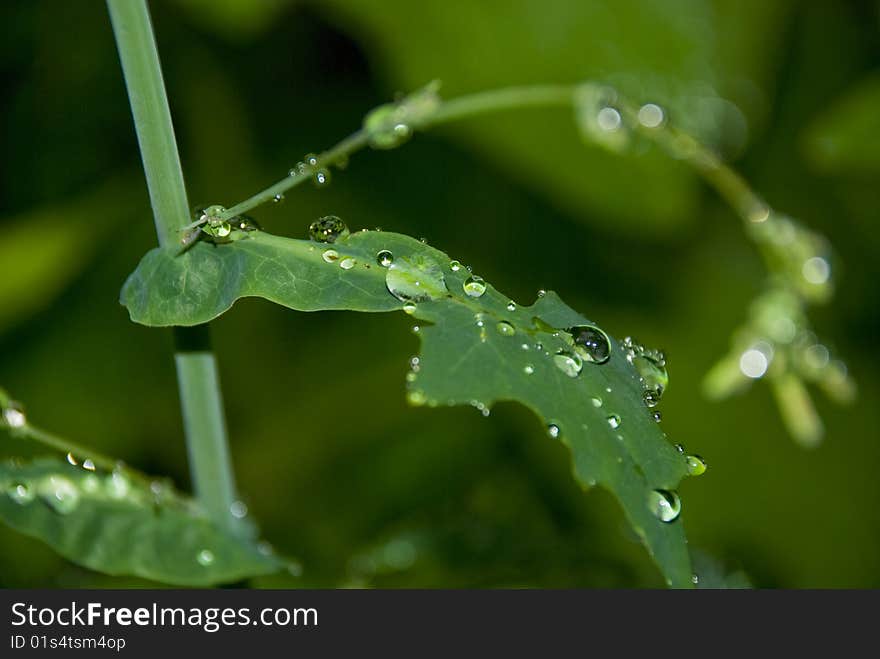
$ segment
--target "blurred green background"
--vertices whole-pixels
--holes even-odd
[[[709,460],[708,474],[681,484],[689,541],[765,587],[880,587],[880,459],[878,393],[880,146],[880,2],[519,0],[503,3],[379,0],[270,1],[162,0],[151,5],[191,202],[232,204],[279,178],[306,152],[323,149],[356,129],[368,109],[437,78],[446,97],[511,84],[611,80],[638,100],[664,103],[674,121],[716,146],[774,206],[829,236],[839,257],[837,296],[811,314],[817,329],[847,361],[861,391],[856,404],[841,409],[816,396],[828,433],[820,448],[805,452],[787,437],[766,385],[719,404],[701,397],[701,377],[724,352],[766,273],[734,214],[682,164],[649,147],[622,157],[582,145],[568,112],[529,110],[467,121],[415,139],[399,151],[358,153],[327,189],[297,188],[284,203],[254,213],[268,231],[303,238],[309,221],[326,214],[340,214],[352,228],[376,226],[421,237],[478,270],[520,303],[532,303],[537,288],[550,288],[612,333],[666,348],[672,384],[663,401],[664,427],[672,439]],[[517,405],[499,404],[487,420],[473,409],[409,409],[404,402],[404,375],[418,344],[404,315],[299,314],[247,299],[214,324],[237,478],[252,513],[275,548],[302,561],[304,575],[258,579],[262,586],[507,587],[655,587],[663,582],[607,492],[582,493],[573,480],[564,447],[547,439],[539,421]],[[131,119],[105,6],[99,1],[70,3],[15,0],[0,5],[3,164],[0,180],[0,384],[27,405],[31,421],[189,486],[169,332],[134,326],[117,300],[119,287],[156,239]],[[60,559],[48,547],[1,527],[0,587],[144,585],[89,572]],[[2,455],[28,455],[32,447],[3,435]]]

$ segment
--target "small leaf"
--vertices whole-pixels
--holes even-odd
[[[247,239],[220,245],[202,242],[181,257],[172,250],[156,249],[147,254],[123,287],[122,298],[134,321],[153,326],[190,325],[206,322],[226,311],[240,297],[259,296],[296,310],[343,309],[378,312],[401,309],[426,324],[415,327],[422,341],[422,352],[407,379],[409,401],[414,404],[441,405],[472,404],[486,415],[495,401],[517,401],[529,407],[572,452],[575,475],[583,486],[603,485],[616,495],[633,527],[674,587],[691,587],[690,563],[674,490],[686,471],[686,456],[670,444],[645,403],[645,383],[631,360],[632,343],[618,343],[562,302],[553,292],[544,294],[532,307],[521,307],[442,252],[409,237],[395,233],[363,231],[339,238],[331,245],[252,232]]]
[[[43,541],[69,560],[94,570],[113,575],[132,575],[170,584],[185,586],[209,586],[273,572],[281,568],[278,559],[261,551],[248,538],[239,538],[219,529],[199,511],[193,502],[160,483],[154,491],[147,485],[118,473],[96,473],[74,467],[58,459],[44,458],[29,463],[9,462],[0,464],[0,518],[20,532]]]

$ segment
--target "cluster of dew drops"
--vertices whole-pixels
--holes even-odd
[[[545,331],[562,340],[565,346],[552,355],[552,364],[568,377],[577,378],[587,364],[602,366],[612,359],[612,343],[604,331],[593,325],[581,325],[562,330],[550,326],[536,317],[536,328]],[[643,401],[655,421],[661,421],[661,413],[656,408],[668,383],[665,356],[662,351],[646,348],[628,336],[621,345],[626,360],[635,367],[643,387]],[[383,249],[375,254],[375,263],[389,270],[386,282],[389,292],[404,302],[403,309],[407,314],[415,314],[417,302],[431,298],[431,272],[422,272],[417,276],[395,269],[395,257],[391,251]],[[662,522],[671,522],[678,518],[681,510],[681,502],[677,492],[658,489],[650,491],[647,504],[652,513]],[[338,216],[326,216],[312,223],[309,228],[310,239],[320,243],[331,243],[350,234],[347,226]],[[465,268],[469,274],[462,283],[463,294],[473,298],[481,298],[489,288],[485,280],[454,259],[447,266],[454,274]],[[675,447],[684,456],[688,475],[696,476],[706,472],[706,462],[699,455],[688,455],[680,444]],[[357,263],[353,257],[342,257],[335,249],[327,248],[321,255],[326,263],[338,263],[343,270],[351,269]],[[495,332],[506,337],[516,337],[517,331],[513,324],[504,319],[495,323]],[[430,403],[424,392],[415,388],[408,388],[407,401],[416,406]],[[406,382],[411,386],[416,382],[420,368],[420,359],[412,356]],[[475,323],[485,342],[487,321],[484,313],[476,313]],[[524,341],[520,347],[525,351],[549,354],[540,342],[533,344]],[[612,430],[618,430],[623,422],[619,414],[609,413],[605,419]],[[562,430],[557,422],[550,422],[546,429],[552,438],[561,438]],[[475,400],[470,403],[485,416],[490,415],[489,407],[480,401]],[[533,375],[536,370],[535,364],[527,363],[523,368],[524,375]],[[592,407],[601,408],[603,404],[601,397],[595,396],[590,399]],[[510,313],[517,309],[516,303],[511,301],[505,306]],[[412,330],[418,334],[421,330],[417,324]],[[442,273],[432,276],[442,281]],[[540,298],[546,294],[544,290],[537,292]]]
[[[40,503],[58,515],[67,516],[76,512],[84,501],[123,501],[142,506],[152,506],[156,509],[175,498],[171,482],[165,479],[156,479],[149,481],[148,488],[133,482],[124,463],[118,461],[112,470],[100,469],[90,457],[81,458],[69,451],[65,457],[70,466],[82,470],[82,474],[69,476],[60,471],[29,479],[16,479],[3,483],[4,494],[14,503],[23,506]],[[15,434],[23,435],[27,432],[28,422],[22,405],[0,394],[0,428],[4,428]],[[215,563],[215,554],[210,548],[199,548],[193,557],[196,564],[203,567],[209,567]],[[236,500],[230,507],[230,514],[233,518],[242,519],[248,514],[246,503]],[[272,554],[272,547],[263,543],[256,548],[263,554]]]

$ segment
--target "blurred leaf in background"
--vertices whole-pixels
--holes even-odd
[[[525,1],[492,8],[474,3],[216,3],[158,0],[151,5],[192,202],[232,204],[282,176],[303,154],[325,148],[358,127],[368,109],[439,77],[445,96],[512,84],[610,80],[638,100],[659,102],[728,155],[773,205],[829,236],[842,263],[839,296],[813,320],[851,365],[861,397],[850,409],[819,403],[828,434],[822,447],[807,453],[788,441],[769,394],[760,388],[720,404],[701,398],[700,379],[723,351],[766,274],[733,215],[680,164],[651,149],[636,155],[608,155],[582,145],[569,113],[532,111],[481,118],[416,138],[394,153],[361,153],[322,190],[305,187],[255,216],[272,233],[304,238],[310,221],[332,212],[354,228],[377,226],[418,236],[469,263],[515,299],[533,299],[537,288],[550,288],[612,333],[666,348],[671,381],[662,406],[664,431],[709,461],[709,472],[680,488],[689,543],[743,569],[758,587],[880,587],[879,444],[880,365],[875,347],[880,325],[876,169],[870,160],[870,111],[859,109],[880,67],[878,3]],[[261,577],[256,585],[659,587],[663,580],[624,525],[613,498],[595,491],[585,496],[571,477],[568,457],[531,414],[512,404],[499,405],[488,420],[469,409],[409,409],[404,402],[404,376],[417,344],[405,321],[343,313],[299,314],[246,300],[214,326],[237,475],[251,514],[278,550],[302,558],[303,574]],[[169,334],[132,325],[117,301],[121,284],[156,238],[105,4],[13,1],[0,7],[7,38],[0,45],[0,131],[7,157],[0,171],[0,226],[17,248],[0,248],[0,277],[7,295],[0,336],[0,384],[17,393],[43,425],[186,487],[188,481]],[[121,586],[136,583],[75,568],[35,541],[0,526],[0,586]],[[3,455],[27,455],[31,447],[2,436]],[[71,56],[71,24],[77,24],[76,57]],[[551,235],[553,250],[535,248]]]

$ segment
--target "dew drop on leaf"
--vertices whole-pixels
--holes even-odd
[[[377,264],[383,267],[389,267],[392,265],[394,258],[392,252],[388,250],[382,250],[377,253],[376,258]]]
[[[610,342],[608,336],[600,329],[594,326],[582,326],[572,327],[568,331],[572,336],[575,344],[580,350],[585,360],[597,364],[604,364],[609,360],[611,353]]]
[[[463,285],[463,290],[468,296],[477,298],[482,296],[486,291],[487,287],[485,281],[480,277],[476,275],[472,275],[466,279]]]
[[[602,407],[603,403],[602,399],[598,397],[593,397],[590,399],[593,407],[598,408]]]
[[[21,483],[13,483],[7,487],[6,492],[10,499],[14,502],[21,505],[27,504],[34,500],[35,494],[33,490],[27,484]]]
[[[418,307],[413,303],[409,302],[403,305],[402,310],[409,315],[413,315],[416,311]]]
[[[309,227],[309,235],[312,240],[323,243],[332,243],[341,237],[348,236],[350,232],[347,226],[343,220],[337,216],[333,215],[329,215],[320,218],[311,223]]]
[[[449,268],[454,272],[458,272],[462,267],[461,263],[456,260],[454,260],[449,263]]]
[[[340,267],[344,270],[349,270],[353,268],[356,264],[356,260],[350,257],[346,257],[340,261]]]
[[[516,304],[512,300],[507,303],[506,308],[509,312],[512,312],[516,310]]]
[[[511,336],[515,335],[516,331],[514,327],[511,323],[504,321],[499,321],[496,326],[498,333],[504,336]]]
[[[548,434],[551,438],[558,438],[561,433],[559,426],[552,423],[547,426],[547,430]]]
[[[79,490],[73,482],[64,476],[53,475],[43,479],[39,483],[37,487],[37,492],[41,499],[51,508],[56,512],[63,515],[71,513],[77,507],[80,497]]]
[[[427,402],[427,397],[423,391],[419,390],[411,390],[407,392],[407,401],[410,405],[417,406],[424,406]]]
[[[681,502],[680,498],[676,492],[667,490],[657,489],[650,492],[648,496],[648,506],[650,511],[661,521],[667,523],[673,522],[679,517],[681,510]]]
[[[196,557],[198,564],[204,567],[208,567],[214,563],[215,559],[214,553],[208,549],[203,549],[199,551]]]
[[[655,410],[652,414],[652,417],[656,423],[657,421],[658,423],[662,421],[662,414],[659,410]]]
[[[620,416],[616,414],[611,414],[606,419],[609,425],[612,429],[616,429],[620,427],[622,422]]]
[[[285,197],[283,194],[279,193],[275,195],[274,195],[272,199],[273,203],[278,204],[279,204],[284,201]]]
[[[553,356],[554,365],[566,375],[573,378],[578,376],[582,369],[583,364],[581,358],[574,354],[562,351]]]
[[[336,250],[328,249],[323,252],[322,255],[323,260],[328,263],[333,263],[339,259],[339,255]]]
[[[688,474],[692,476],[698,476],[704,474],[707,468],[707,463],[700,455],[688,455],[686,461]]]
[[[525,374],[530,375],[534,373],[534,366],[530,364],[527,364],[524,368],[523,370]]]

